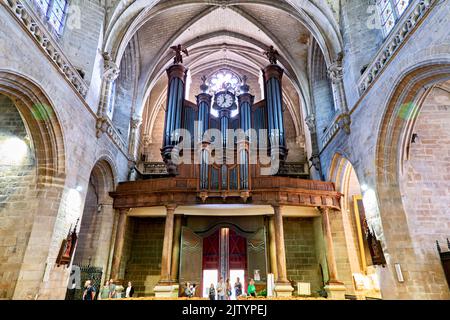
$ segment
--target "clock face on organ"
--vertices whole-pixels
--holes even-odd
[[[227,92],[223,92],[225,93],[221,93],[216,96],[216,102],[218,107],[226,109],[232,107],[234,103],[234,96],[231,94]]]

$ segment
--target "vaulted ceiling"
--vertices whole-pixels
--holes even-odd
[[[268,45],[274,45],[281,54],[281,63],[295,87],[303,91],[303,95],[309,95],[306,83],[307,45],[311,34],[304,25],[285,9],[263,4],[249,4],[221,6],[204,3],[193,3],[165,1],[159,5],[166,5],[164,8],[155,7],[149,14],[149,18],[138,30],[135,35],[139,43],[141,62],[141,69],[139,81],[140,90],[144,90],[146,95],[171,62],[172,54],[170,46],[181,43],[189,48],[190,55],[185,61],[186,66],[190,68],[193,77],[204,70],[216,66],[222,66],[227,65],[242,69],[256,76],[268,62],[262,53]],[[171,2],[174,6],[167,6]]]
[[[322,49],[327,62],[332,61],[340,48],[340,36],[332,36],[338,34],[333,14],[336,8],[323,0],[304,1],[294,0],[244,0],[240,1],[230,0],[146,0],[137,0],[127,7],[125,5],[119,12],[111,15],[111,20],[117,19],[116,25],[107,24],[105,40],[105,50],[110,50],[118,63],[130,42],[139,49],[136,55],[139,65],[137,77],[136,112],[140,114],[154,114],[150,117],[155,121],[165,98],[165,71],[172,61],[174,55],[170,47],[182,43],[189,51],[189,57],[185,58],[184,65],[190,69],[194,91],[188,96],[193,100],[200,81],[200,77],[211,73],[221,67],[226,67],[250,78],[253,87],[257,86],[261,70],[269,63],[263,52],[269,45],[274,45],[280,54],[279,64],[285,69],[285,102],[288,106],[297,134],[301,134],[302,109],[307,111],[310,101],[310,89],[307,77],[309,46],[313,37]],[[253,93],[258,98],[262,98],[257,92],[255,87]],[[115,31],[117,40],[111,40]]]

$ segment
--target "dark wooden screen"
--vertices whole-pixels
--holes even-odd
[[[202,274],[202,264],[203,246],[203,242],[201,237],[197,235],[191,230],[189,228],[183,227],[182,230],[181,240],[180,263],[179,279],[181,284],[188,282],[197,284],[201,284]]]

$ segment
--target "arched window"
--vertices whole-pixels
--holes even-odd
[[[214,93],[222,90],[227,89],[234,92],[238,91],[238,87],[241,83],[240,77],[232,71],[227,69],[223,69],[216,72],[209,77],[208,81],[210,88],[210,90]]]
[[[63,29],[64,21],[66,15],[68,4],[68,0],[34,0],[45,16],[46,19],[55,30],[59,34],[61,34]]]
[[[389,34],[399,19],[403,14],[408,6],[411,0],[377,0],[377,6],[380,14],[381,20],[381,24],[385,37]]]

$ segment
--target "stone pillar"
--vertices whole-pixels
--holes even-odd
[[[174,283],[178,283],[179,281],[179,268],[180,248],[181,234],[182,220],[182,216],[178,214],[175,218],[174,236],[173,239],[172,260],[171,271],[171,279]]]
[[[276,246],[275,233],[275,225],[274,218],[272,215],[269,219],[269,244],[270,272],[275,275],[274,276],[275,279],[278,279],[277,258]]]
[[[171,281],[171,264],[173,252],[172,253],[173,246],[174,224],[174,213],[177,205],[166,205],[166,218],[163,245],[161,267],[161,276],[160,280],[154,289],[155,296],[161,298],[178,297],[178,292],[179,286]]]
[[[310,132],[311,137],[312,153],[311,158],[308,160],[311,161],[312,165],[315,169],[319,175],[321,180],[324,180],[322,172],[321,162],[320,157],[320,153],[318,140],[316,122],[316,118],[314,113],[310,113],[305,119],[305,121],[307,125]]]
[[[328,75],[331,81],[334,100],[336,112],[340,115],[337,120],[340,128],[344,130],[348,134],[350,134],[350,128],[351,120],[345,92],[344,84],[343,79],[343,54],[339,53],[335,61],[328,67]]]
[[[329,280],[325,288],[328,294],[328,298],[339,300],[345,299],[345,291],[346,289],[343,283],[338,280],[337,266],[335,256],[331,227],[329,216],[330,214],[330,209],[325,207],[321,208],[322,216],[322,220],[323,234],[325,239],[326,247],[326,252],[327,262],[329,274]]]
[[[120,267],[123,251],[125,237],[126,227],[128,217],[127,216],[129,209],[119,209],[119,218],[117,226],[117,231],[115,241],[114,252],[113,257],[111,274],[111,278],[115,280],[119,277]]]
[[[128,153],[131,158],[135,161],[137,160],[136,157],[137,150],[136,149],[136,143],[138,138],[139,126],[140,126],[142,122],[142,118],[137,115],[133,115],[130,121],[130,127],[129,146]]]
[[[286,257],[285,250],[284,233],[283,224],[282,207],[274,204],[274,215],[275,237],[276,250],[277,262],[277,274],[275,289],[276,295],[280,297],[291,296],[294,289],[291,285],[287,278]]]
[[[98,118],[96,126],[97,132],[97,137],[99,137],[106,131],[108,127],[108,122],[112,121],[113,111],[110,106],[113,104],[112,97],[114,81],[118,78],[120,71],[119,67],[114,61],[111,56],[108,52],[103,52],[104,65],[104,69],[102,77],[102,84],[101,91],[100,102],[97,113]]]

